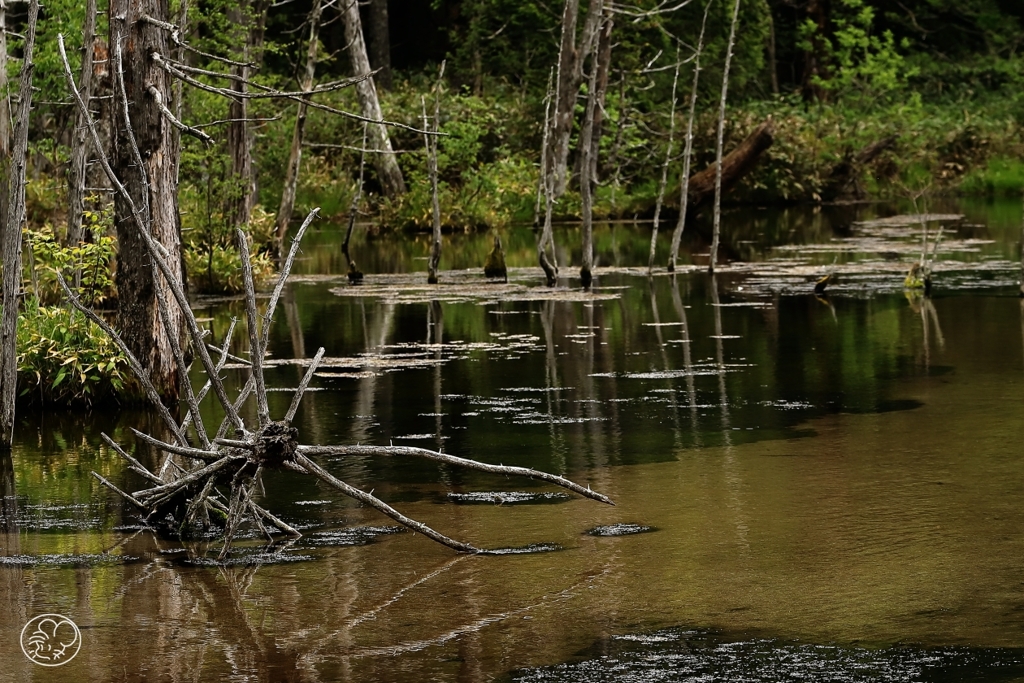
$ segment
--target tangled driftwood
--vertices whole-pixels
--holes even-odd
[[[149,487],[128,494],[94,471],[96,477],[139,511],[144,521],[181,536],[197,528],[222,528],[223,542],[219,558],[224,560],[243,522],[249,521],[273,541],[275,532],[298,538],[300,532],[255,502],[256,491],[262,491],[264,474],[287,469],[313,476],[417,532],[460,552],[488,552],[448,537],[404,515],[376,497],[338,479],[311,458],[326,454],[352,454],[421,457],[456,466],[547,481],[603,503],[613,504],[609,498],[559,476],[526,468],[494,465],[423,449],[376,446],[303,446],[298,443],[298,432],[291,424],[304,394],[325,353],[322,347],[313,358],[283,419],[273,420],[269,411],[263,361],[266,354],[272,320],[303,236],[320,209],[313,209],[302,223],[287,254],[263,316],[258,315],[247,238],[240,229],[237,234],[243,273],[250,356],[248,362],[228,354],[235,326],[233,320],[221,348],[206,343],[209,331],[201,329],[190,307],[180,279],[180,269],[170,267],[168,251],[150,235],[148,206],[138,206],[110,165],[93,120],[74,85],[61,38],[58,45],[70,90],[85,120],[100,162],[116,193],[128,205],[154,271],[154,279],[163,278],[175,301],[157,297],[161,321],[168,334],[188,412],[180,424],[165,406],[144,367],[113,328],[80,301],[59,273],[57,277],[70,303],[108,333],[128,359],[129,366],[171,434],[166,441],[133,429],[136,438],[168,455],[158,473],[151,472],[104,433],[103,440],[126,460],[130,468],[148,481]],[[172,304],[177,306],[184,318],[192,353],[202,363],[208,380],[198,393],[192,390],[184,349],[171,331]],[[250,378],[232,401],[219,375],[229,357],[247,364]],[[226,415],[212,437],[201,417],[200,403],[211,390]],[[242,419],[241,408],[250,398],[256,401],[257,423],[251,426]],[[147,191],[149,185],[130,124],[126,131]],[[121,71],[119,48],[115,45],[115,70]],[[126,113],[129,103],[122,98],[121,106]],[[220,355],[216,364],[209,352]]]

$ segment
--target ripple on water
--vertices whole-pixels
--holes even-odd
[[[516,555],[541,553],[558,551],[564,549],[560,545],[552,543],[539,543],[519,547],[501,548],[481,551],[484,555]]]
[[[938,648],[899,646],[872,648],[801,643],[768,638],[737,639],[712,631],[670,629],[650,634],[616,636],[598,643],[584,653],[585,660],[552,666],[514,671],[510,678],[517,683],[651,683],[716,682],[771,683],[786,681],[812,681],[819,683],[924,683],[936,681],[971,681],[976,683],[1015,680],[1024,674],[1024,651],[1016,649],[950,647]]]
[[[403,532],[404,528],[397,526],[366,526],[364,527],[356,527],[318,531],[305,535],[301,540],[304,545],[323,547],[338,547],[367,545],[375,540],[377,536],[394,534]]]
[[[498,505],[521,504],[537,504],[567,501],[571,498],[568,494],[557,492],[543,492],[533,493],[514,491],[489,491],[485,492],[448,493],[447,498],[451,501],[458,504],[494,504]]]
[[[627,523],[617,523],[609,525],[597,526],[583,533],[587,535],[598,537],[611,537],[632,535],[656,531],[655,527],[637,524]]]

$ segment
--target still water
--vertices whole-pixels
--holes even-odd
[[[968,217],[948,230],[938,257],[961,270],[937,277],[933,299],[905,295],[900,286],[915,228],[868,248],[850,222],[894,214],[894,207],[733,212],[728,254],[748,261],[790,263],[786,269],[645,275],[649,225],[615,224],[598,230],[598,286],[587,296],[573,289],[540,295],[530,230],[508,230],[503,236],[513,268],[510,285],[467,284],[475,275],[455,272],[435,291],[395,274],[425,270],[426,241],[404,236],[359,237],[354,254],[369,281],[356,291],[345,281],[337,227],[325,225],[309,238],[299,273],[289,287],[272,334],[273,386],[295,387],[304,369],[288,359],[310,357],[323,345],[328,358],[297,418],[302,443],[413,444],[490,462],[536,467],[560,473],[613,497],[615,508],[528,482],[390,458],[322,458],[331,472],[450,536],[488,548],[533,549],[499,556],[459,556],[292,472],[267,476],[264,505],[306,534],[293,545],[266,549],[254,534],[224,567],[196,558],[201,547],[154,536],[89,474],[94,470],[130,491],[143,487],[98,437],[109,432],[155,468],[159,457],[133,442],[128,427],[153,425],[147,413],[101,409],[84,416],[49,412],[21,417],[12,456],[0,458],[0,681],[169,681],[995,681],[1024,680],[1024,310],[1016,295],[1021,211],[1018,203],[944,206]],[[23,624],[43,612],[67,615],[81,628],[82,646],[76,659],[54,670],[32,664],[20,651]],[[489,235],[449,236],[443,268],[477,268],[490,246]],[[815,272],[878,258],[874,274],[842,276],[828,299],[811,295]],[[240,303],[210,300],[195,306],[220,339]],[[579,235],[569,226],[559,232],[561,263],[571,262]],[[707,247],[694,238],[683,261],[700,264]],[[290,393],[271,393],[271,414],[284,414]],[[230,383],[242,384],[241,370],[228,370]],[[247,353],[243,332],[234,352]]]

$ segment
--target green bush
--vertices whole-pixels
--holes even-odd
[[[237,247],[217,244],[203,248],[191,242],[184,250],[186,269],[193,292],[209,294],[237,294],[244,291],[240,254]],[[274,272],[273,260],[265,251],[250,255],[255,287],[259,288]]]
[[[127,360],[105,332],[78,312],[62,307],[40,307],[33,300],[19,316],[17,335],[17,352],[19,400],[30,403],[69,405],[89,405],[110,399],[135,396],[135,381],[131,376]]]
[[[38,230],[24,228],[25,245],[31,247],[31,259],[25,259],[25,268],[34,268],[34,272],[28,273],[27,280],[38,289],[32,292],[40,302],[50,305],[63,301],[64,295],[55,276],[59,271],[68,283],[73,286],[75,272],[81,272],[80,284],[76,292],[85,304],[92,307],[104,306],[117,297],[112,271],[112,264],[116,251],[116,239],[107,233],[112,221],[112,204],[106,210],[85,212],[84,229],[90,233],[90,240],[75,246],[63,246],[59,241],[52,226],[46,223]]]

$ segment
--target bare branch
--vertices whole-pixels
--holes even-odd
[[[408,125],[392,121],[373,119],[305,99],[306,94],[302,96],[287,94],[282,94],[281,98],[305,103],[307,106],[355,120],[378,125],[385,125],[402,129],[415,133],[446,136],[447,133],[425,131]],[[201,90],[231,98],[238,97],[238,92],[227,89],[209,85],[189,76],[166,61],[158,53],[154,53],[150,56],[159,66],[172,75]]]
[[[166,443],[156,438],[135,429],[131,427],[131,430],[135,436],[143,441],[164,451],[208,462],[222,458],[225,454],[212,450],[208,450],[198,449],[187,446],[174,445]]]
[[[284,418],[285,422],[290,424],[294,418],[303,395],[319,364],[325,352],[324,348],[320,347],[318,351],[298,387],[288,410]]]
[[[483,551],[471,545],[452,539],[413,519],[407,517],[379,499],[336,478],[317,464],[300,453],[295,453],[295,462],[312,474],[341,491],[346,495],[375,509],[401,524],[459,552],[472,553],[479,553]]]
[[[260,340],[261,336],[258,327],[258,316],[255,304],[256,298],[247,239],[245,233],[240,229],[236,230],[243,277],[243,282],[246,293],[245,297],[248,333],[250,342],[250,372],[255,385],[257,400],[257,411],[260,428],[264,426],[270,421],[264,381],[262,360],[265,352]]]
[[[178,47],[198,55],[223,63],[234,66],[247,67],[254,69],[259,65],[248,62],[241,62],[204,52],[184,42],[180,39],[180,31],[178,27],[173,24],[150,17],[145,14],[141,14],[140,20],[169,31],[172,42]]]
[[[409,456],[423,458],[455,466],[498,474],[517,476],[544,481],[560,486],[585,497],[614,506],[613,501],[606,496],[558,475],[523,467],[494,465],[416,447],[358,445],[356,446],[300,446],[298,452],[309,455],[358,455]]]
[[[270,328],[274,313],[299,248],[302,237],[314,218],[319,214],[320,208],[316,207],[310,211],[292,240],[292,244],[281,270],[278,280],[267,307],[263,322],[262,337],[260,341],[261,352],[265,353],[268,344]]]
[[[159,90],[154,85],[149,85],[146,90],[153,98],[161,114],[175,127],[182,132],[197,138],[208,146],[213,144],[214,140],[207,134],[195,128],[189,126],[177,119],[174,115],[167,107]]]

